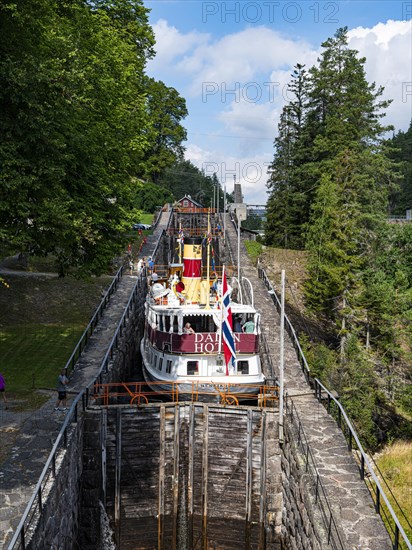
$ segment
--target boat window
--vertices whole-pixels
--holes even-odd
[[[188,361],[187,364],[187,375],[197,375],[199,370],[198,367],[198,361]]]
[[[162,371],[163,362],[163,358],[160,358],[159,363],[159,370]]]
[[[158,358],[156,354],[154,357],[154,367],[156,370],[157,366],[157,360]]]
[[[170,318],[167,314],[164,318],[164,329],[163,327],[164,332],[169,332],[170,328]]]
[[[244,360],[239,360],[237,363],[237,370],[239,374],[249,374],[249,365],[248,361]]]
[[[166,369],[166,373],[171,373],[172,365],[172,360],[167,360]]]

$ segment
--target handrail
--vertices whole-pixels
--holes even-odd
[[[75,364],[76,364],[88,342],[89,338],[93,333],[101,317],[103,312],[116,289],[122,276],[123,276],[124,266],[121,266],[118,270],[104,296],[76,345],[64,368],[68,374],[74,371]]]
[[[394,543],[393,550],[398,550],[399,546],[399,534],[401,534],[407,546],[408,550],[412,550],[412,546],[405,533],[377,478],[359,441],[358,437],[347,416],[341,404],[323,385],[318,379],[311,378],[310,374],[310,370],[296,333],[286,314],[285,316],[285,326],[296,350],[298,355],[298,359],[306,379],[309,384],[314,385],[314,390],[316,398],[321,402],[321,390],[318,389],[322,387],[328,396],[328,412],[331,398],[338,406],[339,416],[338,424],[341,429],[340,420],[342,414],[348,427],[350,435],[350,450],[351,448],[351,438],[353,438],[357,444],[361,454],[361,479],[365,481],[364,470],[365,464],[367,465],[372,477],[377,484],[377,493],[375,507],[377,512],[381,515],[381,511],[379,503],[380,499],[380,495],[382,495],[387,506],[395,523]],[[279,313],[280,311],[280,300],[267,275],[263,268],[258,267],[259,276],[264,282]]]
[[[394,544],[394,550],[399,549],[399,534],[401,535],[408,549],[412,549],[412,545],[404,531],[378,479],[360,442],[358,436],[349,419],[342,405],[330,391],[316,378],[315,381],[315,396],[320,403],[322,399],[322,390],[328,395],[328,409],[330,409],[330,403],[333,401],[338,408],[338,413],[339,417],[338,424],[341,429],[341,420],[343,418],[349,431],[349,436],[348,447],[351,452],[353,445],[352,437],[356,444],[361,454],[360,469],[360,476],[363,481],[365,478],[365,467],[376,485],[376,492],[375,511],[381,515],[380,506],[380,496],[382,496],[396,526],[394,535],[395,539]],[[344,430],[342,430],[345,436]]]
[[[137,295],[142,289],[145,293],[147,288],[146,273],[144,269],[140,274],[134,286],[126,306],[107,351],[100,365],[99,371],[93,379],[87,386],[83,388],[75,398],[68,412],[37,483],[7,550],[14,550],[19,542],[22,550],[25,550],[26,546],[25,535],[29,527],[25,528],[25,524],[37,500],[38,509],[41,511],[43,502],[42,493],[42,489],[47,483],[46,478],[50,469],[53,476],[56,474],[56,455],[62,445],[66,446],[67,438],[67,430],[70,424],[77,422],[80,402],[83,412],[86,408],[88,403],[91,388],[95,385],[98,380],[101,382],[103,369],[107,372],[109,359],[113,358],[114,351],[113,348],[118,346],[119,338],[122,334],[123,328],[136,299]],[[106,298],[110,297],[116,287],[123,273],[123,265],[118,271],[116,275],[98,308],[99,311],[103,302],[106,307],[107,303]],[[75,355],[74,351],[66,365],[66,370],[70,362]],[[159,245],[160,237],[156,244],[155,251]],[[92,319],[96,318],[96,312]]]
[[[118,347],[119,337],[122,333],[126,318],[129,316],[130,310],[133,306],[138,292],[147,287],[145,280],[146,276],[143,272],[137,280],[132,292],[108,349],[102,361],[98,372],[92,381],[87,386],[83,388],[75,398],[68,412],[44,467],[37,483],[35,489],[9,545],[7,550],[13,550],[20,539],[21,549],[26,549],[25,535],[27,528],[25,530],[25,524],[33,507],[37,500],[37,505],[41,511],[43,499],[42,496],[44,486],[47,482],[45,480],[50,469],[55,475],[55,458],[57,453],[66,440],[66,432],[70,424],[77,422],[79,402],[81,404],[83,412],[87,406],[89,398],[90,390],[98,380],[101,380],[103,370],[107,371],[108,362],[113,356],[114,347]]]
[[[131,405],[142,400],[147,405],[151,397],[158,401],[159,395],[166,395],[171,402],[178,403],[182,400],[194,402],[198,402],[200,396],[221,397],[221,404],[229,405],[242,400],[258,400],[258,406],[262,408],[270,406],[279,399],[279,389],[278,385],[256,384],[250,383],[246,384],[232,383],[213,383],[198,380],[182,382],[173,381],[169,383],[140,381],[132,382],[118,382],[94,384],[92,398],[98,402],[94,405],[106,407],[112,404],[118,404],[118,399],[128,397]],[[239,386],[248,391],[239,391]],[[235,398],[232,403],[229,398]]]
[[[334,550],[345,549],[333,515],[326,490],[323,485],[319,472],[301,421],[295,405],[293,401],[290,397],[286,396],[285,402],[286,412],[290,418],[291,423],[296,425],[297,433],[297,443],[302,449],[305,467],[305,471],[311,478],[316,480],[315,487],[315,504],[318,504],[324,524],[328,534],[328,538],[327,542],[331,545]],[[327,510],[325,510],[321,496],[323,495]]]
[[[298,337],[294,328],[287,315],[285,313],[285,327],[292,342],[297,352],[299,362],[301,366],[302,370],[308,384],[311,380],[310,369],[300,344]],[[281,305],[280,300],[276,291],[273,287],[264,269],[258,266],[258,274],[265,284],[266,288],[269,288],[268,292],[271,297],[279,314],[281,309]]]

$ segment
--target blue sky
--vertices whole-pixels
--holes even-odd
[[[400,130],[407,130],[412,116],[412,2],[348,0],[330,2],[312,1],[289,2],[275,1],[229,1],[158,0],[144,2],[150,10],[150,22],[155,31],[157,56],[148,65],[148,74],[176,88],[186,100],[189,113],[183,124],[187,128],[186,157],[209,174],[216,172],[221,183],[230,192],[233,188],[233,176],[241,183],[246,203],[263,205],[266,201],[267,168],[273,157],[273,143],[281,110],[287,99],[287,85],[293,65],[304,62],[308,68],[315,64],[321,50],[321,43],[334,34],[337,28],[344,26],[349,28],[350,47],[358,50],[367,60],[365,67],[368,80],[385,87],[384,97],[393,100],[384,121]]]

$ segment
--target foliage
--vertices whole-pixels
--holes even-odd
[[[162,82],[146,77],[145,82],[145,89],[147,96],[147,103],[149,118],[148,140],[150,145],[146,150],[142,161],[143,175],[156,183],[164,169],[183,159],[184,148],[181,144],[186,138],[186,131],[179,123],[188,114],[185,101],[174,88],[168,87]]]
[[[261,243],[257,241],[251,240],[243,241],[246,248],[248,254],[253,263],[257,263],[256,262],[260,254],[262,253],[263,247]]]
[[[399,188],[392,190],[390,198],[390,213],[393,215],[405,216],[405,211],[412,208],[412,158],[411,154],[412,148],[412,120],[409,127],[406,132],[399,131],[392,139],[388,141],[389,153],[391,158],[400,164],[401,178]]]
[[[304,244],[303,226],[308,221],[311,198],[311,184],[307,173],[301,170],[307,160],[307,137],[305,133],[309,84],[308,75],[304,65],[297,64],[292,75],[292,80],[288,87],[288,94],[293,98],[283,109],[278,127],[278,135],[275,140],[275,156],[269,170],[270,176],[268,183],[268,189],[270,194],[267,206],[267,220],[265,226],[265,236],[267,244],[280,247],[291,248],[303,248]]]
[[[194,199],[205,207],[211,207],[213,203],[213,198],[217,188],[219,195],[219,200],[220,210],[223,210],[223,191],[215,173],[211,176],[207,176],[189,160],[180,160],[165,170],[159,177],[157,183],[171,192],[177,201],[186,195],[190,195]]]
[[[133,180],[134,186],[132,204],[135,209],[142,210],[149,212],[155,212],[156,208],[165,204],[173,202],[174,198],[171,192],[165,188],[155,184],[135,179]]]
[[[260,230],[262,226],[262,221],[261,217],[257,215],[252,212],[249,212],[246,220],[241,221],[241,227],[246,229],[253,230]]]
[[[52,254],[58,259],[60,275],[76,268],[80,274],[101,274],[125,244],[125,233],[140,213],[132,207],[135,187],[132,177],[156,173],[182,155],[181,142],[186,136],[178,121],[187,113],[184,101],[173,89],[144,75],[146,61],[154,55],[154,36],[148,21],[148,11],[139,0],[57,1],[40,0],[15,2],[7,1],[0,5],[0,128],[2,139],[0,146],[0,241],[6,254]]]

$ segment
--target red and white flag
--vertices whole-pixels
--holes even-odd
[[[223,346],[226,368],[226,375],[229,375],[229,369],[234,370],[236,357],[234,338],[233,334],[232,317],[230,297],[230,294],[227,283],[225,269],[223,266],[222,285],[221,297],[222,301],[222,328]]]

